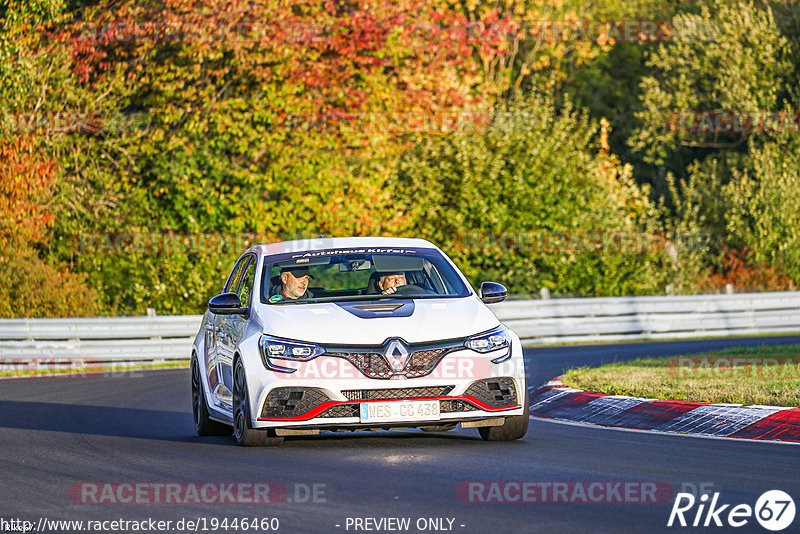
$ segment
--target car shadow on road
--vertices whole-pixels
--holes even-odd
[[[237,447],[235,441],[230,436],[202,437],[195,435],[191,413],[171,411],[40,402],[0,400],[0,428],[12,428],[36,431],[66,432],[78,434],[218,445]],[[381,444],[409,446],[438,442],[451,444],[482,441],[477,434],[454,432],[425,432],[413,430],[334,433],[330,432],[314,436],[292,436],[285,439],[284,445],[294,448],[313,447],[340,447],[377,446]]]
[[[0,400],[0,428],[9,428],[131,438],[136,438],[185,442],[200,442],[228,445],[230,441],[227,437],[205,439],[195,436],[191,412],[181,412],[156,410],[40,402]]]
[[[468,443],[474,443],[482,441],[476,432],[474,436],[453,431],[435,432],[427,432],[405,429],[407,430],[342,432],[328,432],[313,436],[286,436],[283,447],[302,448],[307,446],[316,448],[327,447],[374,447],[384,445],[395,447],[402,446],[418,446],[422,444],[433,444],[438,441],[443,444]]]

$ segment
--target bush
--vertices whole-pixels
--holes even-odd
[[[750,250],[754,262],[771,265],[789,275],[796,284],[800,283],[800,141],[796,133],[788,133],[763,143],[751,143],[749,168],[733,170],[733,178],[725,189],[726,196],[731,209],[726,218],[729,241],[740,242]]]
[[[629,144],[642,155],[647,162],[666,167],[680,178],[684,178],[686,168],[695,160],[718,152],[744,151],[744,134],[696,131],[692,128],[681,128],[681,112],[702,112],[716,110],[741,111],[772,111],[780,108],[792,71],[790,62],[791,50],[790,44],[776,23],[772,8],[768,5],[758,5],[750,1],[728,2],[724,0],[707,0],[700,3],[696,13],[682,13],[673,18],[674,37],[649,56],[648,65],[654,72],[641,81],[643,110],[636,114],[642,123],[629,140]]]
[[[647,192],[634,185],[629,168],[606,153],[606,131],[569,107],[556,114],[550,101],[531,98],[516,101],[496,111],[493,122],[484,132],[474,127],[443,137],[428,136],[401,159],[393,188],[396,201],[408,212],[417,234],[442,246],[464,270],[475,286],[487,278],[506,284],[513,293],[533,293],[542,288],[593,295],[647,294],[660,291],[664,261],[663,242],[656,232],[653,207],[647,199]]]
[[[0,257],[0,279],[4,280],[0,287],[0,317],[68,317],[95,316],[100,311],[98,294],[86,286],[86,275],[73,274],[66,269],[42,261],[34,251],[27,247],[13,247],[9,256]]]
[[[780,291],[795,290],[795,285],[789,276],[782,273],[774,266],[764,263],[755,263],[751,260],[749,251],[732,249],[725,247],[719,265],[707,268],[696,281],[697,290],[703,293],[720,293],[725,291],[728,284],[734,285],[736,292]]]

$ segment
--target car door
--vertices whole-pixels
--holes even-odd
[[[224,389],[220,389],[227,397],[219,399],[228,404],[230,403],[230,393],[232,389],[232,372],[233,358],[236,348],[243,336],[250,318],[240,315],[219,315],[217,322],[217,330],[219,339],[217,347],[220,376]],[[242,268],[240,273],[233,279],[228,291],[235,292],[239,295],[242,307],[250,307],[250,296],[255,278],[256,260],[255,255],[249,254],[242,257],[240,261]]]
[[[209,387],[209,391],[214,392],[219,382],[218,368],[217,363],[217,349],[216,345],[217,341],[216,330],[216,315],[209,310],[207,312],[207,320],[205,324],[205,336],[204,351],[205,367],[207,374],[207,379]]]
[[[225,385],[222,361],[225,355],[224,338],[221,328],[225,315],[217,315],[210,312],[210,316],[206,326],[206,356],[209,388],[216,403],[230,407],[231,402],[230,387]],[[238,260],[230,274],[223,288],[223,293],[231,291],[231,287],[236,288],[241,280],[249,257],[243,257]]]

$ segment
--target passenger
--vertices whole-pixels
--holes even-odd
[[[401,272],[394,273],[382,274],[377,284],[378,287],[381,291],[381,293],[386,295],[395,293],[400,285],[401,286],[407,285],[405,274]]]
[[[306,299],[311,297],[308,290],[310,279],[315,279],[310,273],[308,267],[290,266],[288,267],[283,267],[280,272],[280,278],[281,284],[278,288],[277,294],[269,298],[270,302],[278,302],[284,299],[298,300],[299,299]]]

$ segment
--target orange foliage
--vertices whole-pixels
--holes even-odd
[[[53,223],[53,215],[46,209],[45,199],[56,179],[56,165],[53,160],[41,155],[36,149],[34,137],[21,135],[12,139],[0,139],[0,159],[3,163],[0,167],[0,237],[7,245],[10,241],[21,242],[38,241],[42,239],[44,230]]]
[[[54,217],[47,205],[48,197],[57,179],[57,166],[54,160],[41,154],[33,136],[21,134],[15,138],[0,138],[0,220],[0,277],[4,281],[0,288],[0,317],[86,316],[97,314],[98,297],[95,291],[86,287],[85,277],[44,261],[36,252],[35,245],[46,241],[48,228],[52,226]]]
[[[698,282],[699,290],[717,292],[725,289],[727,284],[732,284],[740,291],[784,291],[797,289],[790,277],[784,274],[775,266],[762,263],[750,264],[747,249],[740,250],[724,247],[722,262],[719,268],[708,267]]]

